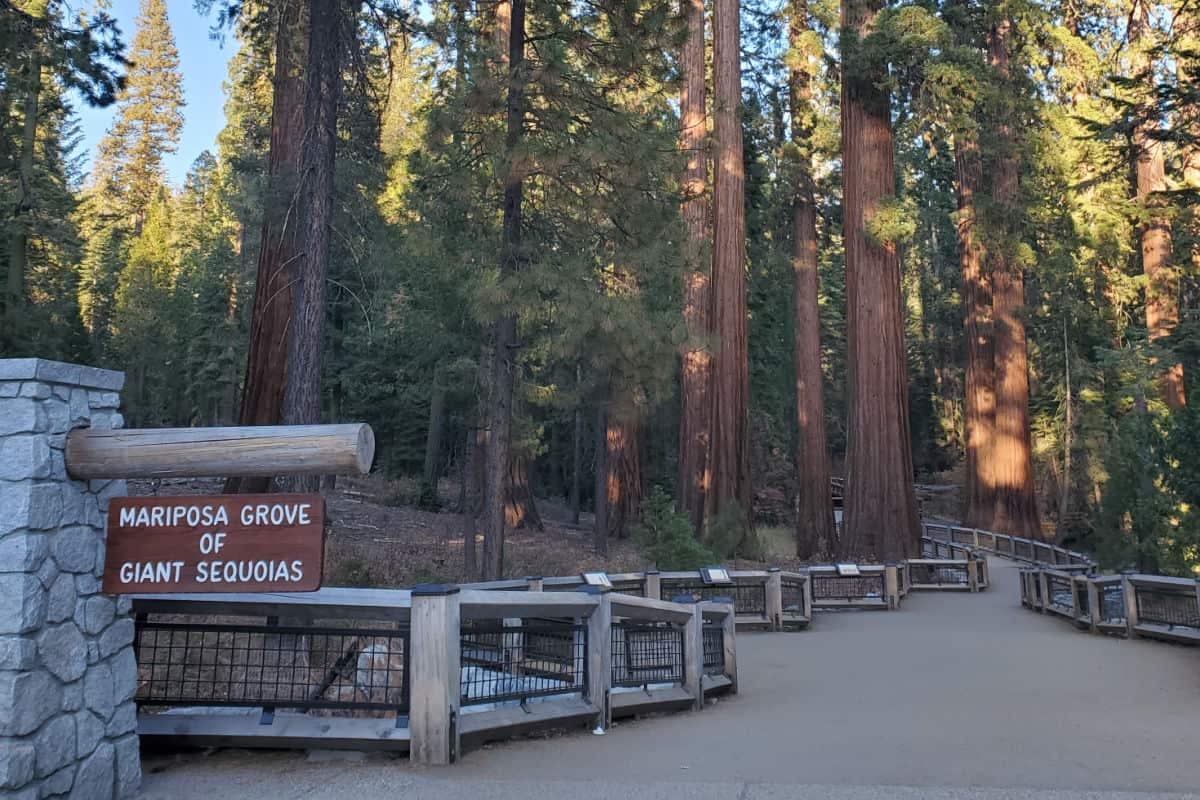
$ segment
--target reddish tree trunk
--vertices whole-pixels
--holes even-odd
[[[843,528],[839,549],[844,555],[899,559],[918,553],[920,528],[913,481],[899,259],[895,243],[878,241],[867,233],[867,225],[894,192],[893,142],[886,65],[860,43],[872,28],[883,0],[842,0],[842,63],[854,66],[843,75],[841,113],[843,155],[845,256],[846,260],[848,373],[847,473]]]
[[[290,324],[283,420],[286,424],[318,424],[322,418],[321,383],[325,337],[327,282],[333,207],[333,192],[337,131],[337,110],[340,91],[343,11],[340,0],[309,0],[309,37],[305,113],[306,130],[301,150],[300,189],[297,200],[303,210],[300,222],[303,245],[297,265]],[[316,492],[319,488],[320,476],[293,476],[287,482],[294,491]]]
[[[793,265],[795,272],[794,337],[795,345],[797,438],[796,471],[798,502],[796,522],[796,547],[799,558],[830,555],[836,537],[830,483],[830,470],[826,439],[820,332],[816,215],[811,156],[811,77],[799,60],[793,60],[789,80],[793,139],[801,153],[802,162],[798,173],[793,212]],[[796,48],[808,28],[807,0],[791,0],[789,35],[792,47]]]
[[[619,538],[626,538],[629,534],[629,527],[640,519],[641,509],[644,493],[644,480],[642,468],[642,425],[635,419],[615,413],[610,413],[607,420],[605,465],[606,469],[606,500],[608,533]]]
[[[528,478],[528,460],[523,456],[510,456],[505,507],[505,518],[508,529],[529,528],[543,530],[543,525]]]
[[[607,459],[607,413],[602,405],[597,410],[594,428],[595,434],[595,462],[593,547],[598,554],[608,555],[608,499],[607,482],[608,478]]]
[[[305,103],[307,88],[304,72],[307,61],[308,33],[307,2],[283,3],[277,29],[266,197],[252,311],[246,371],[238,419],[241,425],[278,425],[283,417],[284,394],[287,378],[288,334],[292,308],[295,265],[299,256],[301,223],[296,205],[300,161],[305,129]],[[264,492],[272,486],[271,478],[230,478],[226,483],[226,492]]]
[[[981,190],[983,182],[982,164],[977,143],[971,134],[962,134],[955,139],[955,157],[958,216],[956,221],[961,280],[966,358],[964,381],[964,420],[966,453],[966,506],[963,524],[974,527],[985,527],[991,524],[995,504],[994,481],[991,475],[991,451],[995,418],[995,396],[992,330],[992,290],[990,278],[984,270],[984,249],[977,232],[976,196]]]
[[[1032,464],[1026,338],[1024,320],[1023,269],[1015,254],[1017,235],[1018,171],[1015,132],[1003,113],[996,129],[997,154],[992,167],[992,198],[1001,235],[1000,242],[988,252],[993,286],[995,397],[995,427],[991,461],[995,480],[995,511],[990,528],[1001,533],[1039,539],[1041,532]],[[988,39],[989,60],[1002,86],[1009,83],[1009,43],[1012,22],[1002,19],[991,28]]]
[[[709,304],[711,257],[708,246],[706,125],[706,98],[705,17],[703,0],[683,0],[683,10],[687,27],[687,36],[681,56],[681,68],[684,78],[680,105],[681,127],[680,146],[688,158],[682,184],[685,198],[680,209],[684,225],[684,256],[685,260],[684,313],[688,338],[682,354],[680,435],[677,507],[690,518],[697,536],[702,532],[704,523],[706,476],[706,456],[709,444],[711,360],[707,338],[710,332]]]
[[[1163,194],[1166,190],[1164,143],[1152,137],[1159,123],[1150,100],[1144,119],[1133,131],[1137,201],[1150,212],[1139,231],[1141,257],[1143,273],[1146,277],[1146,315],[1149,340],[1153,342],[1169,335],[1179,320],[1179,278],[1172,264],[1171,222],[1165,213]],[[1185,405],[1182,364],[1174,363],[1166,366],[1160,378],[1159,394],[1170,408],[1179,409]],[[1146,2],[1138,2],[1130,21],[1130,39],[1132,47],[1143,48],[1150,46],[1143,39],[1147,34],[1149,8]],[[1146,92],[1152,99],[1154,75],[1151,62],[1144,52],[1140,52],[1135,61],[1142,78],[1152,85]]]
[[[714,164],[714,252],[711,294],[711,317],[715,338],[711,391],[710,444],[707,459],[709,482],[706,506],[710,516],[735,508],[745,524],[752,510],[748,438],[748,397],[749,393],[745,253],[744,173],[741,118],[739,0],[714,0],[714,31],[713,44],[715,157]]]
[[[497,320],[494,326],[494,344],[489,446],[487,453],[487,483],[483,507],[484,531],[483,576],[486,581],[502,577],[506,479],[509,467],[512,409],[516,372],[516,315],[510,313]],[[514,164],[521,139],[525,112],[524,64],[525,0],[510,0],[509,7],[508,75],[506,105],[505,168],[501,272],[503,276],[511,276],[519,269],[521,252],[523,181]]]

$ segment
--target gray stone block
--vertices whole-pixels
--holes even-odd
[[[114,702],[119,704],[132,699],[136,695],[137,683],[137,666],[132,647],[126,647],[108,662],[112,672],[113,694]]]
[[[51,452],[46,436],[37,434],[21,434],[0,438],[0,480],[14,481],[28,479],[40,479],[50,477],[52,468]]]
[[[136,735],[131,734],[120,739],[114,743],[117,780],[117,798],[123,798],[130,797],[138,788],[141,782],[140,756],[138,739]]]
[[[89,711],[80,709],[75,715],[76,745],[77,757],[82,758],[92,753],[105,735],[105,724]]]
[[[46,430],[53,435],[65,435],[70,429],[70,406],[69,401],[56,397],[44,402],[42,408],[46,417]]]
[[[43,359],[37,359],[36,370],[36,377],[41,380],[53,383],[68,384],[79,384],[82,366],[65,362],[54,361]]]
[[[26,527],[35,530],[50,530],[58,527],[61,522],[61,494],[58,484],[51,482],[32,485],[30,492],[30,499],[29,514]]]
[[[117,409],[120,405],[120,396],[115,392],[105,392],[93,391],[89,393],[89,406],[93,409]]]
[[[96,664],[100,659],[98,642],[94,639],[93,639],[88,642],[88,650],[87,661],[89,665]]]
[[[61,525],[87,525],[91,523],[88,517],[87,503],[88,495],[79,489],[79,484],[64,481],[60,485],[61,501]]]
[[[21,483],[0,485],[0,537],[26,527],[28,520],[33,487],[32,483]]]
[[[0,572],[37,572],[46,558],[48,550],[47,535],[32,533],[13,533],[0,540]]]
[[[22,384],[15,381],[0,381],[0,399],[5,399],[17,397]]]
[[[50,587],[46,618],[50,622],[61,622],[72,618],[76,604],[77,595],[74,576],[68,573],[61,573]]]
[[[96,576],[90,573],[80,574],[75,576],[75,584],[76,592],[82,596],[92,595],[100,591],[101,587],[101,582]]]
[[[95,494],[99,509],[102,513],[106,513],[109,501],[115,497],[123,497],[127,495],[127,481],[123,480],[113,480],[108,482],[106,486]]]
[[[36,756],[34,745],[31,741],[11,741],[5,743],[4,747],[0,749],[0,788],[15,789],[23,786],[33,780]]]
[[[116,621],[105,630],[101,636],[99,641],[100,657],[106,658],[132,643],[135,635],[135,628],[134,621],[128,618],[124,618]]]
[[[38,363],[42,359],[32,358],[0,359],[0,380],[31,380],[37,378],[37,369]]]
[[[124,428],[124,419],[123,415],[115,411],[109,410],[96,410],[92,412],[91,421],[91,428],[98,430],[118,430]]]
[[[113,674],[107,664],[97,664],[90,667],[84,678],[84,702],[87,707],[106,721],[111,718],[114,708],[114,692]]]
[[[69,478],[65,463],[65,457],[62,451],[51,449],[51,466],[49,478],[57,482],[66,482]]]
[[[73,762],[43,781],[40,786],[39,798],[61,797],[70,790],[74,782],[76,766]]]
[[[39,730],[34,739],[36,754],[36,774],[40,779],[48,776],[75,760],[76,756],[76,745],[75,722],[71,715],[62,715],[51,720]]]
[[[4,800],[39,800],[40,795],[38,787],[32,784],[18,791],[0,793],[0,797]]]
[[[27,398],[13,398],[4,400],[3,405],[0,409],[0,436],[6,436],[18,433],[32,433],[39,432],[38,401]]]
[[[41,565],[36,572],[36,576],[43,587],[49,589],[60,573],[53,559],[48,558],[43,560]]]
[[[98,537],[95,531],[89,527],[81,526],[74,526],[60,529],[55,535],[51,544],[52,552],[59,569],[65,572],[82,573],[90,573],[95,565],[98,546]]]
[[[59,385],[52,385],[52,393],[54,397],[63,400],[69,400],[70,391],[70,387]]]
[[[111,744],[103,743],[81,765],[75,778],[74,785],[69,796],[70,800],[111,800],[113,796],[114,782],[114,749]]]
[[[45,619],[47,599],[47,593],[35,575],[26,573],[0,573],[0,634],[17,634],[29,632],[41,626]]]
[[[68,622],[47,629],[38,636],[38,653],[44,667],[66,684],[83,677],[87,667],[87,641],[74,623]]]
[[[39,670],[23,672],[0,672],[0,708],[12,709],[8,719],[0,718],[0,735],[22,736],[37,730],[45,720],[58,712],[62,704],[62,690],[60,685],[49,673]]]
[[[127,595],[118,595],[116,603],[116,614],[123,616],[132,612],[132,599]]]
[[[63,686],[63,695],[62,706],[64,711],[77,711],[83,707],[83,703],[84,683],[82,679]]]
[[[72,428],[89,423],[90,416],[89,399],[87,390],[80,388],[72,389],[69,402],[70,408],[70,424]]]
[[[115,602],[106,595],[94,595],[79,601],[76,612],[76,624],[87,634],[98,634],[111,624],[115,618],[116,608]]]
[[[50,398],[52,393],[50,385],[36,381],[22,383],[20,387],[19,396],[40,400]]]
[[[85,366],[81,368],[78,385],[86,388],[118,392],[123,388],[125,381],[125,376],[124,372]]]
[[[0,670],[25,670],[33,668],[36,664],[36,644],[34,640],[20,636],[0,636]]]
[[[105,728],[105,734],[111,738],[135,731],[137,726],[137,719],[136,702],[128,701],[116,708]]]

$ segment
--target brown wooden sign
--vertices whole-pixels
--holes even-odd
[[[273,494],[261,495],[116,498],[110,502],[103,587],[109,593],[143,593],[313,591],[320,587],[323,562],[324,524],[324,497],[314,494]]]

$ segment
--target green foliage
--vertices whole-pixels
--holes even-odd
[[[646,558],[652,561],[657,568],[671,570],[689,570],[718,563],[718,559],[714,552],[700,543],[694,535],[691,524],[686,515],[675,511],[672,498],[659,486],[654,486],[644,501],[641,522],[633,527],[634,540]]]

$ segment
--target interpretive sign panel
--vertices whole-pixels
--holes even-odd
[[[320,587],[323,562],[324,520],[324,498],[316,494],[271,494],[265,495],[144,497],[112,499],[109,510],[103,589],[111,593],[143,593],[313,591]]]

